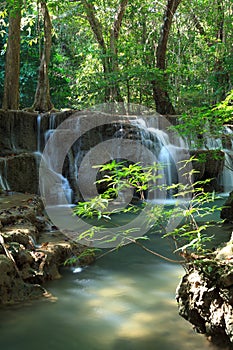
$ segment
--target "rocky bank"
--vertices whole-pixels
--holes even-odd
[[[177,299],[179,310],[179,314],[193,325],[195,330],[199,333],[205,334],[212,344],[216,345],[218,349],[225,350],[233,350],[233,240],[230,241],[210,255],[206,257],[200,257],[194,261],[190,257],[190,261],[187,265],[187,272],[182,279],[177,289]]]
[[[68,238],[53,228],[45,215],[44,216],[42,202],[38,196],[19,194],[11,195],[1,194],[0,197],[0,306],[22,302],[29,299],[48,296],[49,295],[43,285],[47,281],[60,278],[59,267],[70,257],[81,254],[86,248],[68,240]],[[85,264],[90,262],[90,257],[89,260],[83,260],[79,263]]]

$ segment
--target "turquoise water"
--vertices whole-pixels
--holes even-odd
[[[89,267],[82,269],[62,269],[63,279],[48,283],[46,287],[52,293],[53,297],[44,301],[36,301],[23,306],[9,308],[1,311],[0,330],[0,337],[1,349],[8,350],[39,350],[43,349],[56,350],[162,350],[185,350],[190,349],[203,350],[210,349],[209,345],[203,336],[194,333],[190,324],[181,318],[178,314],[175,298],[175,290],[180,278],[184,272],[181,266],[163,261],[143,251],[138,247],[129,245],[117,252],[107,255]],[[154,248],[160,253],[169,254],[170,249],[165,240],[157,238],[153,243]]]

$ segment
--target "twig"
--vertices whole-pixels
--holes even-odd
[[[169,262],[181,264],[184,264],[185,262],[185,260],[174,260],[160,254],[146,247],[142,244],[140,243],[136,240],[132,239],[128,237],[126,238],[128,239],[133,243],[137,245],[143,249],[144,250],[148,252]]]
[[[17,266],[13,256],[6,246],[2,234],[0,234],[0,243],[2,246],[4,250],[7,257],[12,261],[19,276],[20,276],[20,272]]]

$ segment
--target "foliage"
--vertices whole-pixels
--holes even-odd
[[[107,184],[105,191],[97,196],[85,202],[79,202],[74,211],[74,215],[84,219],[89,218],[88,222],[92,225],[90,229],[84,232],[80,235],[79,239],[95,240],[95,235],[100,229],[106,232],[106,241],[113,241],[121,237],[121,241],[116,248],[132,242],[139,245],[144,249],[149,250],[142,242],[143,240],[147,240],[151,235],[158,234],[165,238],[169,238],[174,244],[174,251],[184,253],[188,256],[192,253],[199,254],[204,254],[208,252],[206,244],[212,238],[206,233],[206,229],[211,225],[210,215],[217,210],[221,210],[213,204],[215,197],[215,193],[206,193],[202,187],[210,180],[192,182],[193,171],[184,175],[185,179],[184,183],[174,184],[167,186],[157,184],[157,180],[162,177],[158,174],[158,163],[148,167],[144,167],[140,164],[127,164],[127,162],[119,162],[113,161],[100,167],[100,171],[103,175],[102,179],[97,180],[97,184],[103,183]],[[123,231],[120,222],[125,215],[126,221],[133,218],[129,214],[136,216],[149,204],[149,210],[144,211],[145,220],[142,224],[147,226],[147,235],[143,236],[140,235],[140,228],[134,227]],[[175,202],[173,206],[157,204],[145,199],[144,194],[146,192],[154,191],[155,189],[174,193],[173,198]],[[124,190],[128,190],[130,188],[138,193],[138,197],[143,203],[132,201],[127,205],[113,206],[114,200],[119,199],[119,193]],[[118,233],[113,237],[107,234],[109,225],[117,226],[119,229]],[[150,250],[150,253],[161,256],[156,252]],[[205,223],[198,222],[205,217]],[[187,162],[180,166],[185,169]],[[172,222],[179,222],[174,226]],[[138,235],[134,236],[137,231]]]
[[[206,147],[205,143],[207,138],[217,139],[221,137],[224,133],[224,125],[232,123],[233,119],[233,89],[228,94],[226,98],[215,106],[211,108],[192,108],[188,113],[184,113],[178,120],[178,125],[174,127],[180,134],[180,135],[185,137],[189,142],[190,147],[195,148],[201,148]]]
[[[47,0],[53,25],[53,44],[50,69],[50,82],[52,99],[58,108],[64,108],[68,107],[81,109],[104,102],[106,88],[117,82],[122,96],[125,102],[144,104],[149,107],[154,107],[152,92],[151,81],[156,81],[157,85],[162,85],[166,79],[160,71],[156,69],[156,59],[155,54],[163,21],[163,13],[168,1],[155,2],[151,0],[142,2],[138,0],[128,6],[125,13],[118,42],[118,57],[119,73],[105,73],[102,68],[103,54],[97,44],[86,17],[85,11],[80,2]],[[193,1],[182,0],[174,19],[168,45],[167,58],[167,69],[165,73],[169,78],[167,89],[177,111],[186,113],[195,107],[208,109],[210,105],[215,105],[225,98],[226,93],[232,87],[232,52],[233,26],[231,18],[231,0],[223,1],[221,7],[209,0]],[[23,1],[21,36],[21,47],[20,108],[31,106],[35,92],[41,45],[42,30],[43,26],[37,10],[37,1]],[[91,1],[95,7],[97,17],[102,27],[104,39],[109,38],[109,32],[120,1]],[[1,69],[0,80],[0,87],[3,87],[5,51],[8,35],[8,16],[6,4],[13,2],[9,0],[0,4],[0,65]],[[110,54],[107,50],[106,55]]]

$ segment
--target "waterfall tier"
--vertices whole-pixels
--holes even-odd
[[[46,143],[53,134],[57,127],[75,112],[69,111],[53,114],[39,114],[20,111],[0,111],[0,187],[4,190],[8,190],[33,193],[38,193],[38,169],[41,157]],[[116,139],[124,139],[137,141],[155,154],[158,161],[164,164],[171,164],[167,167],[166,174],[167,183],[177,182],[176,168],[182,152],[186,146],[181,138],[174,142],[171,132],[162,129],[153,116],[142,117],[135,115],[122,117],[121,121],[118,117],[115,123],[107,122],[103,125],[98,125],[97,121],[99,117],[97,111],[93,117],[93,126],[79,138],[75,141],[68,151],[62,168],[58,175],[59,180],[63,183],[66,196],[76,202],[80,197],[80,193],[77,180],[79,176],[79,168],[87,153],[93,148],[107,140],[113,139],[113,146]],[[208,140],[208,147],[215,148],[221,146],[225,154],[225,166],[223,167],[222,157],[211,156],[212,151],[206,150],[198,151],[208,153],[208,162],[204,163],[193,162],[193,167],[199,171],[198,179],[213,178],[213,189],[231,191],[233,186],[233,180],[232,171],[233,167],[232,144],[232,128],[228,126],[221,140]],[[80,120],[89,114],[85,112],[78,112],[77,116]],[[109,148],[109,160],[112,154],[116,154],[116,150]],[[80,124],[77,119],[77,130]],[[51,156],[51,161],[57,157]],[[192,155],[197,151],[191,151]],[[50,164],[52,170],[54,165]],[[60,145],[56,145],[58,150]]]

